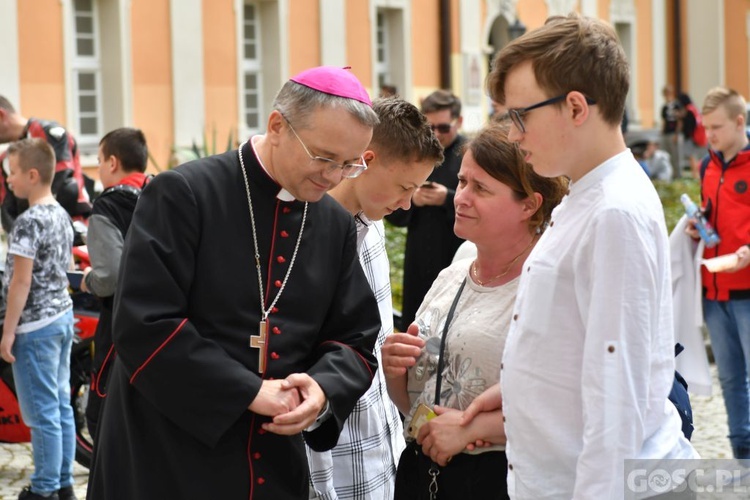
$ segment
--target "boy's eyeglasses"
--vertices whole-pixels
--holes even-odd
[[[342,177],[349,178],[355,178],[368,168],[363,157],[360,157],[362,164],[351,163],[341,164],[331,159],[319,156],[313,155],[296,132],[288,119],[282,114],[282,116],[289,126],[290,129],[299,142],[310,159],[311,162],[316,162],[325,166],[327,174],[341,168]]]
[[[450,132],[452,128],[455,123],[455,120],[449,123],[431,124],[430,126],[433,132],[437,132],[442,134],[446,134]]]
[[[566,93],[561,95],[548,99],[524,108],[512,108],[508,110],[506,114],[501,117],[501,120],[510,120],[521,133],[526,133],[525,125],[523,121],[523,116],[532,110],[556,103],[562,101],[567,97],[568,93]],[[595,100],[588,97],[585,97],[587,104],[591,105],[596,104]]]

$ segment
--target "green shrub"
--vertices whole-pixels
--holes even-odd
[[[700,185],[698,180],[690,178],[682,178],[672,181],[654,181],[655,187],[660,197],[664,209],[666,224],[669,232],[671,232],[677,222],[684,213],[684,209],[679,199],[682,193],[687,193],[695,203],[700,204]]]

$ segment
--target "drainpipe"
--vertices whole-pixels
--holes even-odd
[[[682,53],[681,4],[682,0],[673,0],[673,13],[674,35],[674,46],[675,68],[675,85],[676,93],[678,94],[683,91],[682,82]]]
[[[439,11],[440,52],[440,83],[442,89],[452,89],[451,66],[451,4],[450,0],[440,0]]]

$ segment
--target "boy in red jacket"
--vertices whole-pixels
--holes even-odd
[[[738,254],[738,262],[733,268],[712,274],[704,267],[702,271],[704,317],[710,336],[728,416],[729,435],[735,459],[750,459],[750,387],[748,380],[750,364],[750,253],[750,194],[747,189],[750,178],[750,149],[745,127],[745,100],[736,91],[718,86],[707,93],[702,111],[710,147],[708,162],[702,172],[701,195],[707,217],[721,238],[721,242],[716,246],[704,249],[704,259],[732,253]],[[693,225],[686,230],[694,239],[699,236]]]

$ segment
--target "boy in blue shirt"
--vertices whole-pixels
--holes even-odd
[[[72,302],[67,291],[67,271],[71,258],[73,232],[69,216],[52,195],[51,186],[55,165],[55,155],[51,147],[43,139],[25,139],[12,144],[8,149],[10,172],[8,180],[15,195],[28,200],[30,208],[18,217],[10,234],[6,268],[3,278],[3,296],[7,304],[0,347],[0,357],[12,364],[17,394],[23,419],[30,428],[35,469],[29,486],[25,487],[18,496],[19,500],[52,499],[75,499],[72,474],[75,451],[75,428],[73,411],[70,405],[70,360],[73,332]]]

